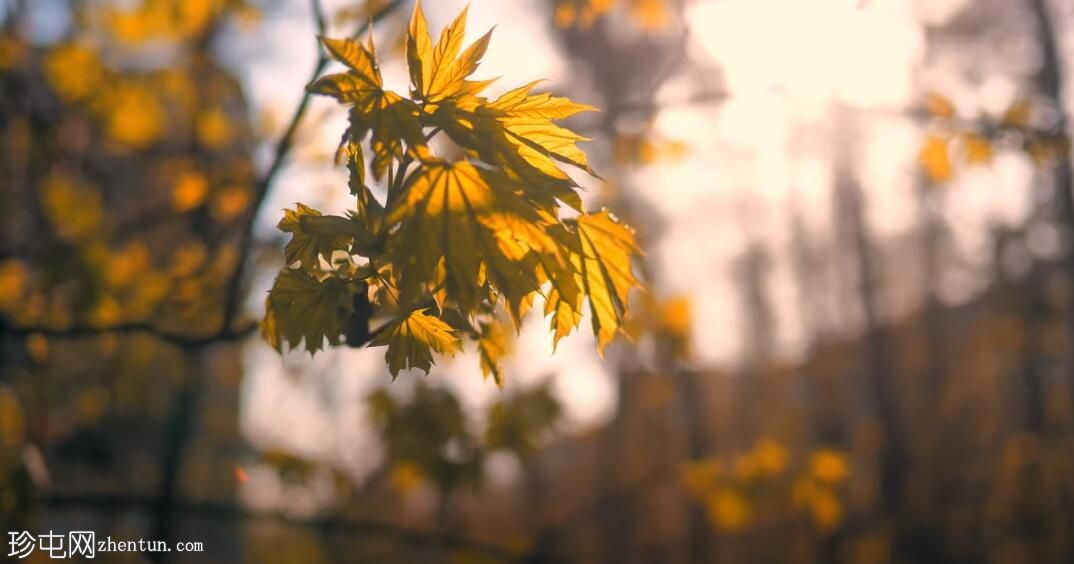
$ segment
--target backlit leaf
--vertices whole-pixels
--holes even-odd
[[[476,41],[460,55],[464,39],[468,8],[463,10],[452,23],[443,30],[435,46],[431,42],[427,24],[419,1],[415,6],[410,25],[407,44],[407,57],[412,85],[416,98],[432,104],[448,98],[474,96],[492,81],[470,81],[464,80],[475,71],[487,49],[491,36],[491,30]]]
[[[336,307],[336,315],[367,331],[372,315],[396,319],[376,332],[372,345],[388,345],[386,361],[393,375],[406,368],[430,369],[434,354],[455,352],[458,334],[477,340],[483,372],[502,385],[501,359],[507,350],[501,312],[508,312],[517,330],[538,296],[543,296],[556,343],[578,326],[587,307],[601,352],[622,328],[631,289],[639,284],[632,273],[632,257],[639,253],[631,231],[606,212],[586,214],[577,184],[562,166],[566,164],[596,175],[579,143],[587,138],[555,122],[595,109],[546,92],[534,93],[535,81],[492,100],[479,96],[489,81],[470,81],[488,47],[491,32],[465,47],[465,10],[433,40],[420,1],[416,3],[405,37],[410,99],[384,88],[373,42],[321,39],[329,55],[347,67],[345,71],[320,77],[307,87],[310,92],[330,96],[349,107],[349,125],[336,156],[350,171],[348,186],[357,203],[345,216],[323,216],[303,206],[289,213],[280,226],[295,235],[287,250],[289,264],[300,261],[308,272],[286,271],[272,292],[263,330],[270,343],[322,342],[327,333],[314,334],[304,322],[286,289],[300,282],[324,295],[326,285],[360,297],[363,306]],[[319,268],[320,258],[345,248],[352,259],[326,273]],[[435,154],[429,142],[442,132],[453,141],[449,156]],[[365,151],[371,151],[369,165],[377,192],[367,185]],[[631,2],[634,10],[648,13],[658,2]],[[569,221],[560,216],[564,203],[581,214]]]
[[[308,86],[310,92],[334,97],[341,103],[351,105],[350,126],[347,137],[356,144],[364,139],[367,133],[372,131],[373,173],[378,180],[384,176],[392,160],[401,158],[406,148],[423,154],[425,142],[418,119],[419,109],[417,105],[393,92],[382,89],[382,80],[376,64],[375,49],[371,39],[367,47],[355,41],[323,39],[324,43],[332,54],[350,67],[349,72],[325,75]]]
[[[482,274],[517,308],[522,297],[536,289],[535,275],[526,277],[520,261],[528,251],[554,252],[556,245],[540,227],[539,217],[517,194],[502,189],[505,178],[494,189],[487,177],[488,173],[466,162],[450,163],[441,161],[426,163],[421,172],[411,177],[402,196],[389,207],[386,221],[390,224],[403,223],[392,243],[394,254],[404,267],[402,285],[404,297],[421,292],[424,283],[435,279],[439,260],[443,258],[446,274],[446,287],[465,313],[474,310],[482,297]]]
[[[582,284],[588,299],[594,333],[598,340],[598,348],[601,354],[619,331],[625,314],[630,290],[638,285],[631,266],[632,256],[640,252],[635,243],[633,232],[615,219],[606,211],[580,216],[577,220],[578,237],[580,242],[580,255],[572,257],[581,272]]]
[[[302,270],[296,269],[285,269],[280,272],[267,298],[266,307],[267,312],[261,328],[262,334],[269,343],[281,351],[284,342],[295,348],[304,339],[306,349],[311,353],[321,349],[326,338],[331,345],[339,345],[342,341],[342,321],[348,316],[351,305],[351,291],[342,280],[332,277],[321,281]]]
[[[297,261],[301,263],[303,269],[309,270],[319,268],[319,257],[323,256],[329,260],[333,251],[348,248],[350,237],[343,233],[326,231],[314,232],[303,226],[303,219],[312,217],[326,219],[319,211],[299,203],[294,210],[285,210],[284,217],[277,225],[278,229],[291,234],[292,238],[285,248],[286,263],[289,267]],[[345,221],[341,218],[335,218]]]
[[[458,342],[450,326],[436,317],[426,314],[426,310],[416,310],[398,319],[382,330],[370,345],[375,346],[387,346],[386,359],[389,370],[394,378],[402,369],[417,368],[427,373],[433,364],[432,353],[453,354],[458,348]]]
[[[487,323],[482,323],[480,335],[478,342],[481,368],[485,378],[492,376],[498,387],[503,387],[503,376],[500,364],[502,358],[507,354],[507,336],[501,324],[496,321]]]

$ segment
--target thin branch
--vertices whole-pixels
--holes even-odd
[[[234,504],[215,502],[178,502],[172,506],[174,514],[185,517],[218,520],[267,520],[287,525],[315,530],[323,533],[342,534],[353,536],[373,536],[392,539],[405,546],[446,547],[452,549],[474,552],[499,561],[510,562],[522,561],[523,556],[507,548],[445,533],[410,529],[383,521],[333,518],[318,518],[304,519],[279,513],[257,512]],[[48,494],[40,498],[41,503],[54,509],[71,508],[81,508],[112,513],[127,510],[139,510],[152,511],[156,507],[154,499],[130,495],[110,494]]]
[[[265,202],[268,191],[293,147],[296,133],[309,105],[312,94],[306,91],[294,112],[285,132],[278,142],[271,162],[266,172],[256,185],[253,204],[247,212],[246,222],[239,243],[240,256],[236,267],[228,283],[227,301],[224,310],[224,331],[237,316],[242,300],[242,283],[245,276],[248,260],[249,248],[257,218]],[[404,4],[405,0],[394,0],[379,10],[353,34],[353,38],[359,36],[369,29],[373,24],[389,15]],[[320,76],[330,61],[318,44],[318,58],[308,83],[312,82]],[[317,0],[313,0],[315,15],[320,5]]]
[[[327,20],[321,0],[311,0],[311,6],[318,35],[323,36],[327,29]]]

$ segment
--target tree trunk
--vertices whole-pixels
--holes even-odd
[[[1058,36],[1051,17],[1047,0],[1030,0],[1031,11],[1036,23],[1041,57],[1041,65],[1036,77],[1038,92],[1052,101],[1059,116],[1058,132],[1069,137],[1068,125],[1069,121],[1063,98],[1064,80]],[[1068,243],[1063,265],[1070,283],[1074,284],[1074,213],[1074,173],[1069,153],[1065,153],[1056,165],[1054,179],[1055,201],[1058,213],[1058,220],[1064,229]],[[1067,307],[1065,319],[1069,355],[1074,355],[1074,307]],[[1068,381],[1072,404],[1074,404],[1074,358],[1068,358]]]

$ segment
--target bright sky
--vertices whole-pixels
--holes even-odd
[[[788,260],[787,204],[796,199],[803,207],[808,228],[818,237],[830,236],[831,215],[832,107],[838,101],[861,115],[859,137],[853,149],[869,200],[868,218],[879,237],[897,235],[913,228],[915,158],[923,131],[902,116],[927,87],[953,92],[959,108],[984,100],[1000,109],[1017,94],[1001,76],[976,87],[953,83],[930,85],[922,73],[925,51],[922,21],[941,22],[961,0],[696,0],[687,9],[695,40],[690,49],[720,63],[731,97],[717,108],[670,107],[658,115],[657,131],[693,147],[683,161],[642,169],[637,179],[653,212],[670,219],[670,228],[649,254],[657,263],[658,283],[668,290],[692,297],[698,324],[695,340],[698,364],[725,364],[737,358],[744,330],[732,277],[734,261],[744,249],[746,234],[767,245],[775,260],[770,290],[778,316],[778,342],[791,355],[805,345]],[[296,353],[282,362],[265,344],[250,344],[243,421],[253,441],[336,459],[359,475],[374,463],[360,397],[388,381],[381,349],[322,353],[313,361]],[[508,386],[525,386],[551,374],[575,429],[597,424],[609,417],[616,403],[607,367],[595,355],[592,338],[582,333],[561,343],[554,356],[544,320],[532,313],[507,369]],[[500,77],[499,91],[541,77],[566,90],[571,88],[568,64],[548,35],[547,1],[471,0],[470,39],[494,25],[498,28],[479,74]],[[947,190],[946,204],[959,242],[971,256],[982,256],[984,226],[994,218],[1017,223],[1028,210],[1025,186],[1032,172],[1024,158],[999,156],[990,169],[968,173]],[[258,61],[246,71],[257,108],[293,108],[315,59],[312,26],[303,1],[267,20]],[[345,112],[326,99],[317,99],[310,114],[316,124],[306,131],[321,157],[289,168],[278,180],[261,226],[269,233],[279,210],[299,200],[337,211],[348,207],[344,176],[326,161],[344,126]],[[474,354],[440,364],[428,379],[456,387],[474,411],[500,395],[493,383],[482,381]],[[464,0],[426,2],[431,27],[438,28],[466,4]],[[404,69],[396,62],[384,64],[387,82],[404,91]],[[952,281],[951,297],[966,299],[966,282]],[[408,373],[393,385],[404,390],[421,376]]]

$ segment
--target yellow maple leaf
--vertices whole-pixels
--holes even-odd
[[[342,343],[342,322],[352,306],[351,291],[341,280],[330,277],[322,281],[299,269],[283,269],[278,276],[266,300],[266,316],[261,325],[262,336],[275,348],[280,349],[285,342],[294,347],[304,340],[306,349],[311,353],[321,349],[326,338],[332,346]]]
[[[555,208],[555,199],[563,202],[582,212],[581,200],[576,191],[577,185],[556,163],[561,163],[578,167],[595,176],[587,157],[577,144],[588,139],[554,123],[554,120],[563,119],[595,108],[546,93],[531,95],[535,82],[508,92],[494,101],[480,101],[472,108],[443,103],[433,115],[434,122],[457,144],[473,156],[489,164],[502,167],[506,173],[519,181],[529,197],[549,208]]]
[[[426,314],[426,310],[416,310],[395,320],[382,330],[372,342],[372,346],[387,346],[386,359],[389,370],[394,378],[402,369],[415,368],[428,372],[433,363],[432,353],[453,354],[458,348],[458,342],[451,327],[439,318]]]
[[[367,46],[348,38],[341,40],[322,38],[322,42],[330,54],[349,68],[347,72],[322,76],[307,87],[310,92],[334,97],[341,103],[351,105],[352,109],[349,115],[351,124],[346,137],[356,143],[360,142],[368,132],[372,132],[371,144],[374,156],[372,166],[374,177],[378,180],[384,176],[393,159],[402,157],[405,147],[423,156],[426,152],[425,141],[418,118],[419,107],[410,100],[382,88],[383,82],[376,59],[375,47],[371,36]]]
[[[420,0],[415,5],[409,28],[406,45],[407,59],[414,97],[427,103],[434,103],[450,98],[464,98],[477,94],[493,81],[470,81],[466,80],[477,68],[488,47],[492,31],[488,32],[460,54],[463,43],[468,12],[468,6],[442,31],[436,44],[432,43]]]
[[[326,233],[313,231],[303,225],[303,218],[323,217],[320,211],[299,203],[294,210],[287,209],[284,213],[284,218],[278,223],[277,228],[292,235],[291,241],[287,245],[285,249],[286,262],[288,266],[292,265],[296,262],[300,262],[302,268],[307,270],[319,268],[319,257],[324,257],[329,260],[333,251],[347,248],[350,238],[338,233]]]
[[[534,82],[509,92],[481,109],[492,114],[503,126],[511,141],[517,145],[521,153],[530,161],[529,150],[536,151],[545,157],[578,167],[595,175],[589,165],[586,154],[577,146],[577,142],[589,140],[561,126],[553,124],[552,120],[564,119],[581,112],[596,111],[593,107],[573,102],[567,98],[555,97],[548,93],[530,95],[531,90],[539,82]]]
[[[580,253],[572,257],[581,275],[581,285],[588,297],[593,329],[598,341],[598,350],[602,355],[605,348],[620,330],[627,306],[630,290],[639,284],[632,271],[631,259],[633,255],[640,253],[631,230],[615,219],[605,210],[598,213],[579,216],[577,220],[578,237],[580,242]]]
[[[500,177],[498,182],[489,182],[490,173],[467,162],[450,163],[439,161],[425,163],[420,172],[412,176],[401,195],[388,208],[386,220],[390,226],[400,222],[402,227],[391,235],[390,244],[400,264],[404,264],[402,286],[404,296],[414,296],[424,291],[423,284],[436,278],[438,263],[443,258],[446,275],[446,288],[464,313],[473,311],[482,298],[482,278],[489,279],[517,310],[521,300],[537,283],[526,278],[519,261],[531,248],[553,253],[557,246],[542,229],[538,214],[516,194],[507,189],[508,181]]]

